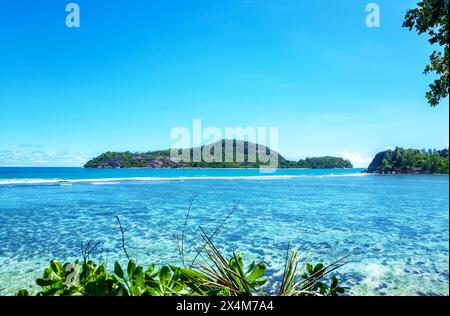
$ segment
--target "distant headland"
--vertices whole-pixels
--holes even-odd
[[[205,146],[187,149],[189,153],[190,159],[182,160],[172,158],[170,149],[145,152],[143,153],[121,152],[106,152],[88,161],[84,166],[86,168],[147,168],[151,169],[174,168],[258,168],[267,165],[266,160],[260,159],[262,156],[273,159],[278,161],[278,168],[299,168],[322,169],[345,168],[354,168],[351,162],[342,158],[329,156],[307,158],[296,161],[288,160],[275,151],[266,146],[245,141],[237,140],[224,140],[208,145],[207,151],[210,148],[221,148],[222,157],[221,161],[217,161],[207,162],[203,160],[195,162],[193,158],[194,154],[196,148],[202,151]],[[233,148],[233,159],[229,163],[225,157],[225,152],[227,148]],[[249,152],[255,149],[256,159],[249,159]],[[237,159],[238,155],[242,157],[242,160]]]
[[[388,174],[449,174],[449,149],[437,150],[430,150],[405,149],[398,147],[393,150],[389,149],[381,152],[377,154],[365,172],[369,173]]]

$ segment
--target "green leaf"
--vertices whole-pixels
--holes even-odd
[[[50,262],[50,266],[53,271],[54,272],[59,275],[62,271],[61,265],[59,261],[55,260],[51,260]]]
[[[246,273],[247,274],[251,273],[251,272],[254,268],[255,267],[255,263],[253,260],[252,262],[249,266]]]
[[[247,279],[251,281],[258,279],[264,275],[266,271],[266,266],[264,262],[261,262],[254,266],[253,270]]]
[[[153,263],[151,264],[150,264],[145,273],[148,274],[152,274],[154,272],[155,268],[155,264]]]
[[[129,296],[128,290],[127,289],[123,284],[119,284],[117,288],[113,291],[112,292],[113,295],[118,296]]]
[[[337,290],[335,291],[341,294],[345,292],[345,288],[341,287],[338,287],[334,290]]]
[[[57,280],[43,279],[37,279],[36,281],[37,285],[42,286],[40,287],[50,286],[55,284],[61,281]]]
[[[60,288],[52,288],[47,291],[42,292],[40,293],[44,296],[53,296],[57,294],[62,291]]]
[[[337,278],[333,276],[331,279],[331,288],[336,288],[338,284],[338,280]]]
[[[17,296],[30,296],[29,292],[27,291],[29,290],[23,289],[21,290],[20,290],[14,295]]]
[[[165,284],[170,280],[171,276],[170,268],[166,266],[164,266],[160,269],[159,274],[159,275],[161,283]]]
[[[324,265],[321,263],[319,263],[314,267],[313,272],[314,273],[318,272],[324,268]]]
[[[199,279],[203,280],[207,280],[208,278],[203,274],[197,271],[191,269],[185,268],[180,268],[180,276],[188,279],[197,281]]]
[[[114,267],[114,272],[119,278],[123,279],[124,277],[124,273],[119,263],[116,260]]]
[[[306,263],[306,268],[307,272],[311,274],[313,272],[313,268],[311,264],[310,263]]]
[[[133,274],[133,278],[134,284],[135,286],[139,286],[143,287],[144,285],[144,275],[143,268],[140,266],[138,266],[135,270]]]
[[[255,281],[253,282],[255,282],[257,286],[261,286],[265,284],[267,281],[267,279],[265,278],[261,278],[263,279],[259,279]]]
[[[133,260],[131,260],[128,262],[127,271],[129,278],[131,278],[133,273],[134,273],[134,271],[136,267],[136,265]]]

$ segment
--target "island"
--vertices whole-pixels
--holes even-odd
[[[199,162],[192,162],[194,148],[189,148],[190,156],[190,161],[180,161],[171,157],[170,153],[170,149],[145,152],[144,153],[120,152],[106,152],[88,161],[84,166],[86,168],[147,168],[151,169],[172,168],[258,168],[268,164],[263,162],[259,158],[261,153],[265,153],[269,157],[278,159],[278,168],[306,168],[315,169],[354,168],[351,162],[342,158],[329,156],[321,157],[314,157],[303,159],[297,161],[287,160],[278,153],[265,146],[246,141],[236,140],[224,140],[208,145],[212,147],[216,144],[222,148],[222,161],[207,162],[203,161]],[[233,148],[234,156],[233,162],[226,162],[225,157],[225,148]],[[257,157],[256,161],[249,161],[248,156],[249,146],[255,146],[249,148],[256,148]],[[236,162],[236,157],[239,152],[241,155],[243,150],[244,162]],[[201,146],[202,151],[205,146]]]
[[[378,153],[373,160],[365,172],[369,173],[386,174],[449,174],[449,148],[441,150],[429,149],[430,150],[405,149],[397,146],[394,150],[389,149]]]

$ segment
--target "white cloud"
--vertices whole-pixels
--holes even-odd
[[[34,146],[19,146],[21,149],[13,150],[0,150],[0,166],[82,166],[89,158],[89,156],[65,150],[55,151],[56,150],[47,151],[43,149],[38,149]]]
[[[19,145],[20,148],[33,148],[37,149],[40,148],[44,148],[45,146],[40,144],[36,145],[37,144],[30,144],[27,143]]]
[[[351,151],[353,152],[347,151],[343,151],[338,153],[337,154],[337,155],[343,158],[348,160],[352,163],[354,167],[359,168],[364,168],[368,167],[371,162],[373,158],[373,157],[364,156],[360,153],[357,151]]]

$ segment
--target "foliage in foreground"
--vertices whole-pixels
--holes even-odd
[[[105,263],[95,263],[87,258],[85,260],[62,264],[56,260],[51,260],[49,267],[44,270],[42,278],[37,279],[36,283],[41,289],[36,293],[31,293],[26,290],[21,290],[15,295],[22,296],[34,295],[39,296],[242,296],[265,295],[263,287],[268,281],[264,278],[266,271],[266,266],[263,262],[257,263],[253,262],[249,265],[245,266],[242,255],[233,254],[230,258],[224,258],[211,242],[207,242],[201,256],[207,259],[191,268],[172,265],[165,265],[158,268],[153,264],[146,268],[139,265],[134,260],[130,260],[125,270],[117,261],[114,266],[114,272],[108,272]],[[343,265],[342,260],[325,267],[322,263],[314,265],[307,263],[303,270],[298,268],[297,253],[293,249],[287,259],[282,282],[279,288],[278,296],[300,296],[323,295],[336,296],[344,293],[345,289],[340,286],[336,277],[332,277],[329,284],[323,281],[326,275]]]
[[[130,257],[125,246],[124,232],[119,217],[116,216],[122,236],[122,248],[128,260],[126,270],[121,266],[119,262],[115,262],[113,272],[109,272],[104,262],[96,263],[89,259],[90,255],[99,244],[90,241],[82,246],[82,260],[63,264],[56,260],[51,260],[49,267],[44,270],[42,277],[36,280],[37,285],[41,288],[37,293],[31,293],[25,289],[18,291],[16,296],[27,296],[31,295],[44,296],[243,296],[266,295],[263,286],[267,285],[266,266],[264,262],[244,264],[243,255],[239,255],[234,252],[231,257],[227,258],[218,250],[212,240],[238,206],[237,202],[221,223],[210,236],[200,227],[202,240],[195,252],[192,262],[188,266],[185,254],[185,231],[195,195],[190,200],[183,228],[180,233],[174,236],[182,264],[178,266],[169,264],[158,267],[151,263],[146,269]],[[335,296],[344,294],[345,289],[339,285],[337,277],[324,278],[330,273],[346,264],[345,260],[348,256],[334,262],[327,266],[320,263],[315,265],[307,263],[300,269],[296,250],[288,248],[282,280],[277,295],[282,296],[308,296],[317,295]]]
[[[403,25],[410,30],[414,29],[419,35],[426,34],[429,36],[428,42],[435,47],[438,46],[440,50],[434,50],[430,56],[430,63],[425,66],[424,74],[434,73],[437,77],[432,84],[429,85],[430,90],[426,93],[426,97],[430,106],[436,106],[441,101],[447,97],[449,93],[449,20],[448,12],[449,8],[449,0],[423,0],[418,3],[416,8],[407,11]]]

